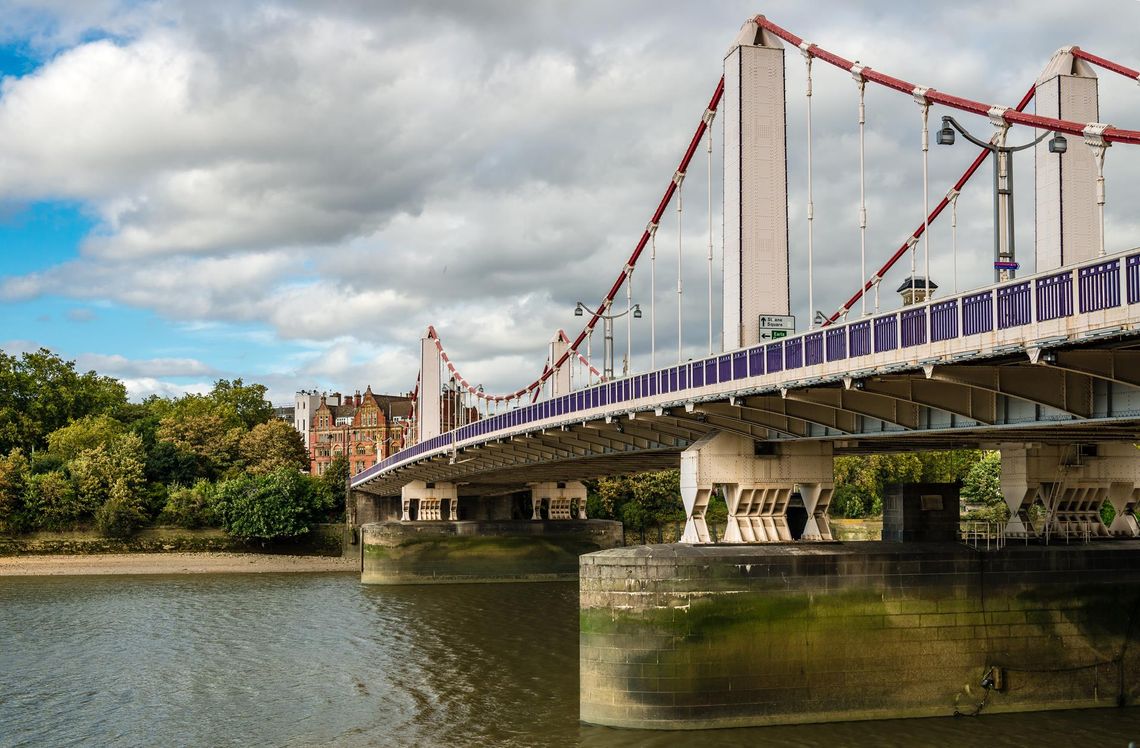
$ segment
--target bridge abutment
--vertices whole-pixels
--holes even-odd
[[[660,545],[615,549],[583,556],[580,571],[580,717],[585,722],[625,728],[688,729],[1115,706],[1135,703],[1140,694],[1140,626],[1140,583],[1134,574],[1140,559],[1140,540],[1086,545],[1012,545],[986,554],[958,544],[857,543],[710,546]]]
[[[757,444],[751,439],[731,432],[715,431],[696,441],[681,454],[680,486],[687,517],[682,542],[699,544],[711,542],[705,518],[709,500],[718,486],[724,489],[728,513],[724,542],[738,543],[785,542],[797,537],[807,540],[832,540],[827,514],[834,486],[833,454],[831,444],[823,442],[780,443],[768,454],[757,454]],[[789,528],[787,516],[788,505],[797,486],[807,514],[805,528]]]

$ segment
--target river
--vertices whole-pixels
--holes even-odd
[[[1140,709],[1010,715],[674,733],[613,730],[578,723],[577,587],[574,583],[385,587],[362,587],[354,575],[342,574],[234,575],[0,578],[0,746],[597,746],[828,746],[1124,746],[1140,737]]]

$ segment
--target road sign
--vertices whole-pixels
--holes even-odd
[[[994,268],[1000,270],[1004,269],[1009,270],[1016,270],[1020,268],[1020,263],[1013,261],[995,261],[993,264]]]
[[[759,337],[761,341],[781,339],[795,333],[795,317],[791,315],[767,315],[759,315]]]
[[[795,327],[795,317],[791,315],[761,315],[759,318],[759,326],[761,330],[768,329],[778,329],[794,331]]]

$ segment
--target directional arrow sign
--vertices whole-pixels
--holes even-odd
[[[768,329],[778,329],[794,331],[795,327],[795,317],[792,315],[760,315],[759,320],[759,326],[761,330]]]

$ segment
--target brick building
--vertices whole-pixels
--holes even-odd
[[[352,396],[342,396],[338,393],[320,396],[319,403],[308,419],[309,430],[308,437],[311,464],[310,471],[313,475],[323,475],[334,458],[341,455],[348,456],[350,474],[359,473],[403,447],[403,428],[411,413],[411,402],[407,396],[374,394],[369,386],[362,394],[359,390]]]

